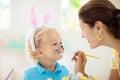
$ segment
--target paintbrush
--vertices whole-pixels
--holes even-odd
[[[85,52],[85,56],[87,56],[93,58],[100,59],[100,57],[90,55],[86,53]],[[70,52],[75,53],[75,51],[69,50],[66,51]]]

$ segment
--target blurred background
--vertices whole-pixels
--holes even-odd
[[[102,79],[107,80],[108,78],[110,66],[110,58],[112,51],[112,49],[105,47],[100,47],[93,50],[89,48],[89,46],[86,40],[81,38],[81,31],[79,27],[78,18],[77,13],[81,6],[89,0],[0,0],[0,80],[5,80],[12,71],[12,73],[9,78],[9,80],[23,80],[24,70],[34,64],[33,63],[29,62],[26,57],[25,52],[25,35],[28,30],[32,27],[30,20],[31,9],[34,4],[35,10],[36,8],[37,20],[38,24],[42,25],[42,18],[49,10],[52,14],[52,16],[50,20],[45,24],[43,25],[48,25],[53,27],[57,29],[60,33],[62,37],[65,50],[65,54],[63,58],[59,62],[64,65],[69,69],[70,73],[74,73],[74,62],[71,61],[71,57],[72,57],[74,53],[71,53],[66,50],[74,50],[72,51],[79,50],[83,50],[87,53],[91,54],[92,55],[98,56],[101,58],[100,60],[89,58],[88,59],[86,70],[87,73],[94,76],[97,76]],[[115,4],[117,8],[120,8],[120,0],[109,0],[111,1]]]

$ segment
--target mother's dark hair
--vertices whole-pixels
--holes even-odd
[[[90,0],[90,1],[85,4],[85,5],[80,8],[78,15],[79,15],[79,20],[80,18],[83,22],[88,24],[90,28],[94,27],[94,25],[96,21],[100,21],[107,26],[109,33],[110,31],[112,35],[113,34],[114,37],[120,39],[120,9],[118,9],[108,0]]]

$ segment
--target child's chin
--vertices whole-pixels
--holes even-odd
[[[63,56],[61,56],[57,59],[59,60],[62,59]]]

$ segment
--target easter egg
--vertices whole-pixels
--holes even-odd
[[[63,77],[62,80],[69,80],[69,78],[67,77]]]

